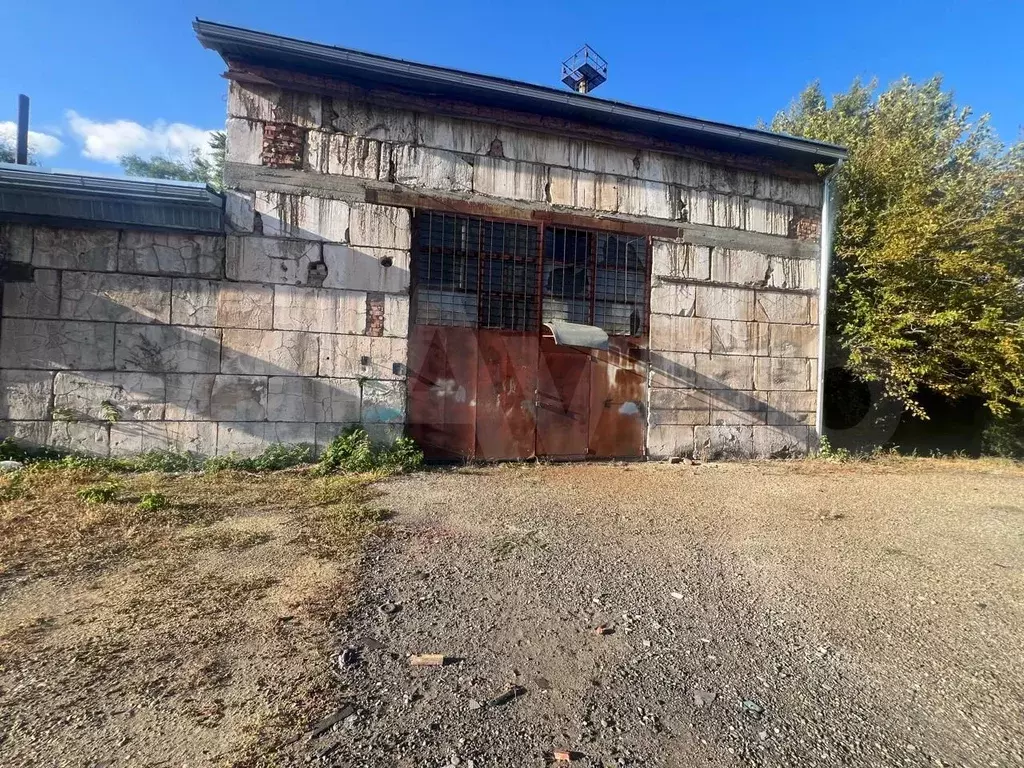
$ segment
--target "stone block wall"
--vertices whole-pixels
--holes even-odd
[[[356,247],[369,261],[388,254],[400,268],[401,280],[384,272],[379,290],[405,290],[409,263],[406,210],[362,204],[368,190],[410,190],[438,198],[505,205],[527,217],[541,209],[679,226],[680,238],[653,239],[647,452],[650,456],[689,455],[777,456],[804,452],[815,442],[821,183],[813,178],[732,166],[728,161],[639,149],[478,120],[449,117],[368,98],[308,94],[231,82],[227,149],[246,208],[271,218],[255,228],[267,236],[344,241],[346,246],[322,245],[329,286],[349,268],[337,261]],[[241,272],[272,268],[282,282],[301,282],[303,269],[315,259],[301,242],[290,251],[255,260],[238,257]],[[296,132],[302,131],[301,158],[282,174],[280,156],[297,157]],[[291,126],[284,144],[277,143],[281,125]]]
[[[382,288],[403,292],[405,283],[388,284],[363,256],[347,246],[327,246],[311,231],[299,238],[193,235],[120,230],[70,230],[0,223],[0,249],[6,258],[33,266],[32,281],[5,283],[0,324],[0,436],[89,454],[119,456],[151,450],[188,450],[199,454],[256,453],[275,442],[308,444],[319,449],[350,424],[363,424],[380,440],[394,439],[404,423],[407,296],[381,293]],[[386,245],[408,247],[408,221],[397,222]],[[350,212],[344,207],[324,212],[324,231]],[[327,263],[326,277],[314,286],[308,276]],[[247,215],[235,210],[236,224]],[[379,240],[365,237],[375,248]]]

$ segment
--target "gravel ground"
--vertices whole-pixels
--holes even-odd
[[[338,631],[335,654],[349,648],[336,674],[348,705],[336,713],[337,724],[296,742],[283,758],[344,766],[544,766],[565,749],[578,765],[692,766],[701,765],[1024,766],[1024,547],[1024,470],[1003,465],[965,462],[908,461],[841,465],[808,462],[702,465],[570,465],[475,468],[426,473],[383,483],[378,504],[394,513],[391,536],[366,555],[367,576],[355,609]],[[446,665],[411,667],[408,654],[445,654]]]

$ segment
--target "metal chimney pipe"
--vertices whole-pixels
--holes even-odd
[[[17,132],[16,155],[16,163],[22,165],[28,165],[28,141],[29,119],[29,97],[21,93],[18,98],[18,115]]]

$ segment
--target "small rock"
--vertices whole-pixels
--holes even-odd
[[[607,622],[609,623],[602,624],[595,628],[594,632],[599,635],[605,635],[612,634],[615,630],[615,624],[611,622]]]
[[[409,657],[409,662],[411,666],[443,666],[446,660],[445,656],[441,654],[414,654]]]
[[[679,592],[672,592],[671,595],[674,599],[679,600],[683,600],[685,599],[685,595]]]
[[[14,472],[23,469],[24,465],[21,462],[13,460],[0,461],[0,472]]]
[[[526,694],[526,689],[521,686],[513,685],[509,690],[488,702],[489,706],[496,707],[509,703],[520,696]]]
[[[550,681],[544,677],[536,677],[534,681],[536,685],[539,690],[550,690],[552,686]]]
[[[360,653],[358,649],[353,647],[347,647],[338,655],[337,660],[338,666],[342,669],[357,665],[360,661]]]
[[[668,462],[670,464],[678,464],[682,462],[683,461],[682,457],[676,456],[671,456],[673,457],[669,457]]]
[[[468,709],[471,711],[479,710],[484,706],[480,701],[473,699],[468,700]]]
[[[744,700],[742,703],[743,709],[747,712],[755,716],[761,715],[764,711],[762,706],[753,700]]]
[[[574,752],[567,750],[555,750],[553,753],[553,757],[556,762],[570,762],[576,759],[576,755]]]
[[[379,610],[383,613],[387,615],[393,615],[401,610],[400,604],[390,602],[386,602],[379,606]]]
[[[703,691],[694,691],[693,696],[694,703],[699,707],[705,707],[711,705],[717,697],[717,694],[713,692]]]

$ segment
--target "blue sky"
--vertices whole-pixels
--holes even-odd
[[[3,13],[4,40],[0,50],[0,132],[12,130],[18,92],[32,96],[32,124],[41,162],[48,166],[117,174],[116,155],[124,151],[176,153],[224,123],[226,86],[219,57],[199,47],[190,25],[196,17],[424,62],[558,86],[558,63],[586,41],[610,62],[610,78],[597,95],[705,118],[749,126],[781,109],[809,82],[819,78],[828,94],[846,88],[855,76],[878,77],[883,84],[905,74],[920,80],[941,72],[961,103],[990,114],[1002,139],[1016,140],[1024,123],[1024,2],[1017,0],[868,0],[828,3],[821,0],[702,2],[511,2],[330,2],[246,0],[93,0],[87,3],[68,0],[7,1]]]

